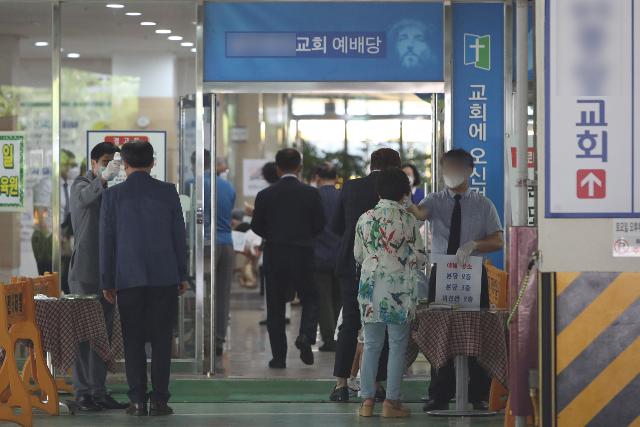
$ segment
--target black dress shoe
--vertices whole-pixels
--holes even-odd
[[[265,319],[260,321],[259,320],[259,325],[263,326],[267,324],[267,320]]]
[[[108,394],[101,397],[93,397],[96,404],[107,410],[126,409],[129,405],[125,403],[116,401],[111,395]]]
[[[301,336],[297,338],[295,343],[296,347],[300,350],[300,359],[307,365],[314,365],[314,357],[311,346],[306,337]]]
[[[431,411],[440,410],[448,410],[449,408],[449,403],[447,402],[443,402],[432,400],[428,400],[423,406],[423,411],[427,412]]]
[[[283,360],[273,359],[268,363],[269,368],[276,369],[286,369],[286,362]]]
[[[168,406],[166,402],[158,402],[150,401],[149,416],[165,416],[174,414],[172,408]]]
[[[339,387],[335,387],[330,395],[330,400],[333,402],[348,402],[349,400],[349,386]]]
[[[330,342],[326,342],[321,346],[319,347],[319,351],[322,352],[335,352],[336,350],[336,345],[335,341],[328,341]]]
[[[374,398],[376,402],[383,402],[386,398],[386,390],[381,386],[379,386],[376,390]]]
[[[102,408],[99,404],[95,402],[92,396],[87,395],[80,398],[76,401],[79,410],[83,412],[95,412],[102,411]]]
[[[472,403],[473,407],[474,410],[487,411],[489,410],[489,406],[488,402],[484,401],[478,401]]]
[[[146,416],[148,415],[147,410],[147,404],[145,403],[137,403],[131,402],[126,410],[126,414],[133,416]]]

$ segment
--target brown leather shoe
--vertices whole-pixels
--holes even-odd
[[[358,412],[358,415],[362,417],[372,417],[375,403],[375,399],[365,399],[362,403],[360,408]]]
[[[400,401],[396,401],[384,400],[383,406],[382,417],[389,418],[402,418],[409,417],[411,413],[409,409],[402,405]]]

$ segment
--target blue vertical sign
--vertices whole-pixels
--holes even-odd
[[[471,180],[471,189],[487,196],[495,205],[504,225],[504,46],[503,3],[453,3],[453,77],[452,81],[453,147],[464,149],[471,153],[476,164]],[[501,268],[503,264],[502,252],[496,252],[489,256],[493,264]]]

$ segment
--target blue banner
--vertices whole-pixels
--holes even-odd
[[[471,180],[471,189],[487,196],[495,205],[504,225],[504,59],[503,4],[495,3],[453,3],[453,86],[452,90],[453,108],[453,147],[468,150],[472,155],[476,164]],[[502,268],[503,262],[502,251],[488,256],[497,267]]]
[[[326,2],[230,3],[209,2],[205,4],[204,33],[204,80],[211,82],[249,82],[256,81],[291,82],[366,81],[419,82],[443,80],[443,9],[441,3]]]

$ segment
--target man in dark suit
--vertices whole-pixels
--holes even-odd
[[[167,404],[170,396],[168,387],[169,383],[173,327],[176,321],[178,296],[187,290],[187,258],[185,228],[180,201],[174,185],[154,179],[149,175],[154,163],[153,148],[148,142],[130,142],[121,147],[121,154],[127,179],[124,183],[112,187],[103,192],[99,231],[101,287],[105,298],[113,304],[117,300],[121,320],[125,351],[125,368],[129,390],[128,395],[131,402],[126,413],[138,416],[147,415],[147,398],[151,399],[148,415],[168,415],[174,412]],[[150,340],[152,351],[151,378],[153,391],[147,396],[147,380],[145,343]]]
[[[337,379],[337,383],[330,397],[333,402],[347,402],[349,398],[349,392],[347,383],[356,351],[358,331],[361,327],[361,316],[357,300],[359,284],[359,274],[354,257],[354,245],[356,224],[362,214],[375,207],[379,200],[376,188],[378,171],[393,167],[399,168],[401,164],[399,153],[393,149],[383,148],[375,151],[371,155],[370,174],[366,177],[348,181],[342,189],[336,214],[332,222],[332,228],[335,233],[342,236],[336,268],[336,274],[340,282],[342,301],[342,317],[343,321],[339,329],[334,368],[334,375]],[[388,352],[388,346],[385,342],[385,346],[381,355],[377,380],[378,382],[386,380],[386,371]],[[377,388],[376,399],[384,399],[384,392],[381,386]]]
[[[295,343],[300,352],[300,359],[309,366],[315,362],[311,347],[315,342],[318,320],[317,292],[314,283],[314,237],[323,231],[325,223],[323,208],[318,190],[301,183],[298,178],[302,168],[302,156],[296,149],[287,148],[279,151],[276,156],[276,165],[280,180],[273,185],[261,191],[257,196],[251,225],[251,229],[265,240],[264,265],[266,278],[267,308],[267,325],[273,358],[269,363],[269,367],[280,369],[286,368],[287,343],[285,331],[285,304],[294,298],[295,292],[299,296],[302,307],[302,315],[299,333]]]

